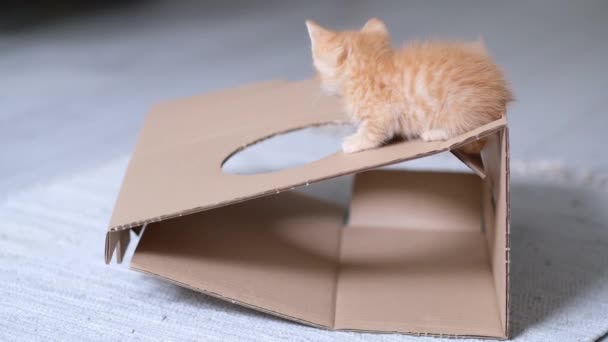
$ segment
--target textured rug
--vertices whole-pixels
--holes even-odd
[[[327,331],[290,322],[217,300],[129,270],[127,264],[106,266],[103,262],[103,249],[106,227],[127,162],[126,157],[106,165],[29,189],[0,202],[0,341],[149,341],[434,341],[438,339],[390,334],[368,334]],[[606,179],[587,172],[568,172],[555,163],[524,163],[514,161],[512,193],[512,334],[515,341],[594,341],[608,330],[608,196]],[[318,188],[328,196],[336,196],[331,187],[340,187],[342,180]]]

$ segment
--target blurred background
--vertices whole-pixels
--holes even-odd
[[[608,156],[604,150],[608,119],[604,102],[608,85],[608,0],[577,1],[553,0],[525,1],[151,1],[144,0],[104,1],[64,1],[9,1],[0,6],[0,195],[78,169],[94,167],[114,158],[129,155],[146,112],[156,102],[268,79],[303,79],[313,76],[305,18],[333,28],[359,28],[369,17],[376,16],[386,21],[396,45],[405,40],[433,37],[467,39],[483,36],[490,51],[504,68],[517,98],[509,110],[513,159],[545,161],[608,173]]]

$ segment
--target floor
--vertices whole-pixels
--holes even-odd
[[[505,69],[518,98],[509,111],[514,159],[555,161],[579,168],[608,172],[608,161],[601,138],[608,123],[602,90],[608,89],[608,69],[604,65],[608,52],[608,2],[600,0],[579,1],[491,2],[469,1],[448,2],[432,1],[324,1],[300,2],[266,1],[251,2],[153,1],[97,1],[85,6],[76,1],[51,2],[37,10],[9,3],[0,18],[0,196],[84,168],[94,167],[117,156],[130,154],[145,112],[157,101],[268,79],[302,79],[312,76],[308,39],[303,22],[308,17],[335,28],[359,27],[368,17],[377,16],[386,21],[395,41],[427,37],[472,38],[482,35],[495,58]]]

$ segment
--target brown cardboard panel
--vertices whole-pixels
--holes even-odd
[[[364,227],[371,229],[393,228],[398,229],[463,231],[476,232],[481,232],[481,217],[480,213],[481,203],[481,183],[479,177],[470,174],[447,172],[436,173],[432,172],[373,171],[358,174],[354,183],[349,222],[349,226]]]
[[[504,216],[501,214],[501,223],[500,234],[504,234],[504,245],[505,250],[504,254],[505,264],[503,269],[504,271],[504,282],[498,283],[497,289],[501,291],[501,296],[499,296],[501,308],[503,309],[501,318],[504,323],[504,329],[507,336],[510,334],[510,275],[510,224],[511,220],[510,191],[510,153],[509,130],[507,126],[501,133],[501,175],[504,177],[501,182],[502,196],[501,201],[505,201],[499,209],[505,211]],[[496,253],[493,257],[497,259],[503,255],[503,253]],[[502,221],[503,216],[505,221]]]
[[[132,259],[131,268],[159,276],[200,291],[275,314],[315,325],[331,326],[334,318],[334,291],[336,280],[336,264],[340,232],[343,225],[344,209],[294,192],[290,192],[148,225]]]
[[[131,267],[193,289],[263,311],[305,323],[337,329],[474,336],[504,337],[486,240],[480,228],[480,178],[470,174],[429,173],[405,171],[371,171],[356,176],[352,212],[358,225],[343,227],[344,209],[295,192],[287,192],[148,225],[133,256]],[[417,226],[418,221],[409,218],[429,214],[414,206],[402,206],[400,202],[371,203],[374,198],[369,190],[377,181],[380,191],[390,197],[397,191],[404,191],[404,197],[424,197],[427,206],[441,212],[446,209],[446,199],[463,190],[466,195],[458,197],[458,202],[469,202],[462,211],[473,211],[477,205],[477,219],[470,218],[471,228],[465,229],[462,221],[451,221],[450,215],[444,216],[443,227],[436,226],[439,222]],[[361,226],[361,214],[365,204],[390,207],[383,215],[400,217],[402,226],[391,226],[396,222],[376,221],[374,226]],[[417,191],[407,192],[411,186]]]
[[[469,174],[442,172],[372,171],[356,175],[349,222],[342,235],[336,309],[336,328],[341,329],[413,332],[504,337],[486,242],[481,227],[481,181],[479,177]]]
[[[468,335],[504,337],[485,240],[481,232],[402,229],[384,229],[361,227],[346,227],[343,233],[338,281],[335,329],[390,331],[431,334]]]
[[[243,147],[275,134],[295,129],[343,119],[342,111],[337,99],[321,96],[317,84],[312,81],[290,83],[263,85],[260,89],[251,87],[244,91],[227,92],[221,96],[203,95],[182,101],[176,101],[156,107],[145,124],[138,145],[130,163],[110,223],[110,230],[123,229],[233,203],[289,189],[304,184],[444,151],[462,145],[505,126],[505,119],[498,120],[458,137],[442,142],[424,142],[417,140],[395,144],[381,148],[350,155],[339,152],[312,163],[299,167],[266,174],[246,175],[223,174],[221,165],[225,159]]]
[[[224,174],[220,166],[230,155],[251,144],[281,132],[341,120],[344,116],[337,98],[322,97],[315,81],[289,82],[275,81],[156,105],[146,122],[125,176],[106,238],[106,263],[115,249],[119,263],[129,242],[129,228],[144,227],[131,267],[195,290],[307,324],[339,329],[467,336],[505,337],[508,330],[509,204],[508,134],[504,118],[444,142],[406,141],[351,155],[338,152],[307,165],[265,174],[247,175]],[[486,136],[490,139],[480,158],[460,157],[479,177],[469,174],[392,171],[367,171],[356,176],[348,226],[344,221],[345,209],[288,190],[299,186],[449,150]]]
[[[490,254],[493,254],[495,246],[494,244],[495,240],[495,235],[496,231],[495,226],[496,222],[495,217],[495,207],[496,205],[495,200],[493,197],[493,189],[492,182],[489,177],[483,180],[482,191],[482,228],[485,234]]]
[[[486,223],[486,236],[491,258],[494,281],[504,330],[508,333],[508,281],[509,259],[509,184],[508,155],[508,130],[494,133],[489,139],[487,145],[482,152],[483,162],[489,172],[484,185],[484,215]]]
[[[209,135],[228,134],[236,129],[241,129],[246,122],[234,121],[234,116],[227,116],[223,115],[225,111],[234,110],[234,103],[243,103],[251,101],[261,94],[266,94],[286,85],[286,81],[268,81],[262,83],[247,85],[231,89],[207,93],[183,99],[169,101],[155,105],[147,116],[135,150],[135,154],[142,155],[196,141],[202,138],[208,139]],[[246,112],[240,112],[239,115],[247,115]],[[201,134],[204,130],[205,134]]]

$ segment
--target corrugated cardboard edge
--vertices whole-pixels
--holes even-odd
[[[122,263],[123,258],[130,241],[130,230],[121,230],[119,231],[114,231],[106,233],[105,246],[105,261],[107,265],[110,262],[113,255],[116,250],[117,263]],[[133,231],[141,231],[134,227]]]
[[[361,168],[353,169],[346,172],[328,175],[328,176],[299,183],[280,188],[270,189],[266,191],[242,198],[236,198],[218,203],[212,206],[192,208],[169,214],[155,217],[119,226],[110,227],[107,233],[106,240],[105,262],[110,263],[114,250],[117,250],[117,262],[122,263],[123,254],[127,247],[129,241],[124,234],[116,235],[120,231],[143,227],[147,224],[196,213],[265,196],[276,194],[326,180],[394,164],[425,157],[443,152],[455,150],[457,148],[504,129],[507,125],[506,117],[496,121],[502,121],[501,124],[488,130],[483,131],[466,139],[453,144],[446,148],[432,150],[419,154],[403,158],[399,158]],[[115,243],[120,235],[122,244]],[[483,127],[477,128],[482,129]]]
[[[506,187],[506,244],[505,248],[506,286],[506,311],[505,338],[510,338],[511,334],[510,318],[511,295],[510,286],[510,250],[511,246],[510,239],[511,241],[510,232],[511,215],[510,194],[510,151],[509,130],[507,126],[503,129],[505,149],[505,163],[506,173],[505,177]]]

